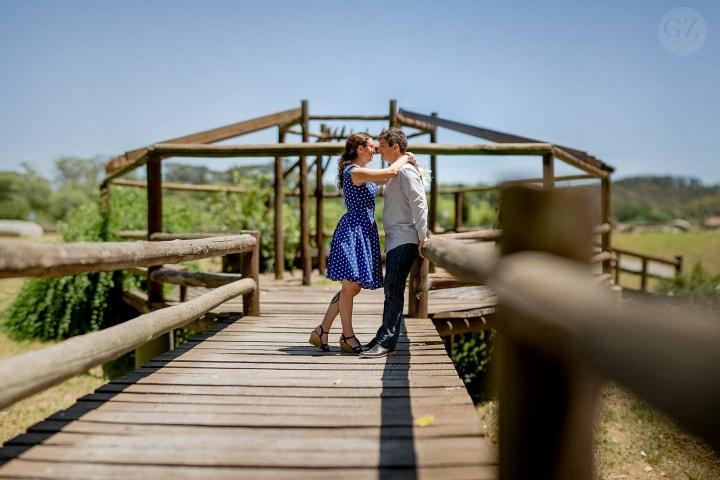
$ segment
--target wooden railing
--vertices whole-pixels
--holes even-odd
[[[150,281],[186,285],[202,285],[217,288],[187,302],[147,313],[125,322],[99,331],[73,337],[50,347],[16,356],[0,361],[0,409],[69,378],[133,350],[137,351],[173,330],[184,327],[224,302],[242,295],[245,315],[259,315],[259,233],[252,234],[231,235],[187,240],[55,244],[11,243],[0,244],[0,277],[44,277],[145,267]],[[240,274],[193,273],[172,271],[161,265],[217,256],[227,256],[240,255]]]
[[[648,291],[648,279],[653,278],[668,279],[682,272],[683,262],[683,256],[677,255],[672,259],[665,258],[635,251],[613,247],[612,252],[614,256],[615,278],[615,283],[619,285],[622,272],[638,275],[640,276],[640,290],[644,292]],[[628,257],[638,260],[639,264],[634,268],[630,264],[623,265],[623,258]],[[661,272],[655,265],[672,267]]]
[[[592,200],[581,191],[553,191],[512,187],[504,192],[500,220],[502,228],[501,249],[495,252],[476,244],[439,237],[428,239],[423,252],[432,261],[462,281],[489,285],[498,297],[500,319],[494,325],[499,332],[494,369],[500,404],[500,479],[592,479],[593,475],[593,422],[599,387],[604,378],[612,379],[660,409],[720,451],[720,330],[717,318],[708,312],[674,311],[664,306],[622,304],[607,288],[599,286],[590,266],[595,232],[589,216]]]

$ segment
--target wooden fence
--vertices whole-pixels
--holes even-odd
[[[648,289],[648,279],[653,278],[668,279],[682,272],[683,260],[682,256],[678,255],[671,259],[666,258],[635,251],[613,247],[612,251],[614,258],[615,284],[620,285],[621,272],[629,273],[640,276],[640,290],[645,293]],[[626,258],[635,260],[634,264],[622,261]]]
[[[182,240],[161,240],[155,241],[51,244],[15,243],[0,243],[0,277],[43,277],[134,268],[147,265],[148,284],[170,283],[183,285],[216,287],[212,291],[178,305],[152,311],[120,324],[98,331],[73,337],[50,347],[16,356],[0,361],[0,409],[89,369],[114,359],[132,350],[136,350],[136,366],[157,353],[158,340],[167,348],[167,341],[162,342],[172,330],[184,327],[224,302],[238,296],[243,295],[244,315],[259,315],[259,233]],[[216,256],[228,256],[239,255],[240,272],[233,274],[218,274],[179,272],[168,269],[162,265]],[[148,310],[152,310],[155,300],[148,295]]]
[[[511,187],[504,193],[500,219],[502,228],[501,251],[488,250],[480,245],[437,236],[425,242],[425,256],[463,282],[487,284],[497,293],[500,319],[493,324],[499,333],[493,369],[500,399],[500,479],[593,479],[593,428],[598,391],[603,378],[610,378],[668,414],[720,452],[720,330],[717,316],[710,312],[688,311],[684,308],[670,309],[666,306],[619,304],[618,297],[599,284],[590,266],[595,232],[588,215],[592,202],[583,192],[542,190]]]

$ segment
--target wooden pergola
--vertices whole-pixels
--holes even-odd
[[[412,139],[427,135],[428,143],[410,143],[413,153],[430,155],[430,167],[433,173],[429,195],[429,229],[437,232],[438,198],[441,193],[455,195],[455,232],[463,228],[463,200],[466,193],[494,189],[500,186],[439,189],[437,155],[521,155],[542,157],[543,177],[518,181],[522,183],[536,183],[551,189],[557,181],[599,179],[601,190],[601,224],[610,224],[610,176],[614,169],[585,151],[441,118],[437,113],[426,115],[398,108],[397,100],[390,100],[388,113],[384,115],[311,115],[307,100],[302,100],[300,107],[160,142],[127,152],[112,159],[106,166],[107,175],[101,186],[102,205],[109,209],[109,188],[113,184],[147,188],[148,202],[147,237],[162,231],[162,189],[172,190],[243,193],[243,188],[229,186],[162,183],[161,161],[171,157],[274,157],[274,269],[276,278],[281,279],[284,273],[284,238],[282,218],[285,197],[299,196],[300,252],[304,284],[309,286],[312,267],[309,217],[311,196],[315,198],[316,220],[313,235],[317,248],[318,270],[323,274],[326,260],[323,225],[324,198],[338,196],[337,192],[324,190],[323,177],[328,164],[322,157],[338,155],[343,151],[346,126],[331,128],[324,122],[363,121],[385,122],[389,127],[409,127],[408,138]],[[216,145],[223,141],[269,128],[277,128],[277,144],[261,144]],[[492,142],[488,143],[454,145],[436,143],[440,127]],[[580,170],[583,174],[560,177],[555,175],[555,158]],[[286,192],[282,185],[289,172],[296,169],[299,174],[299,192]],[[121,178],[126,174],[142,166],[146,167],[146,183]],[[602,233],[602,251],[610,251],[610,227]],[[287,171],[283,167],[283,159],[297,156],[297,160]],[[301,143],[286,143],[288,135],[299,135]],[[310,169],[314,166],[315,189],[311,191]],[[610,272],[610,258],[603,263],[603,271]],[[317,129],[312,128],[316,122],[322,122]]]

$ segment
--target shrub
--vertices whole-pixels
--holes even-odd
[[[476,403],[487,399],[489,395],[486,389],[486,383],[489,363],[492,355],[494,333],[491,329],[481,332],[463,333],[446,338],[446,348],[460,377],[463,381],[470,395]]]
[[[663,294],[687,301],[694,305],[716,309],[720,309],[720,275],[714,274],[706,270],[700,262],[696,262],[690,272],[678,274],[671,280],[661,280],[657,290],[659,293]]]
[[[15,301],[4,314],[3,328],[12,339],[21,339],[58,340],[103,328],[112,314],[113,306],[118,304],[121,296],[121,272],[101,272],[53,278],[33,278],[25,281]],[[73,210],[69,216],[67,223],[61,226],[61,231],[64,241],[99,241],[103,225],[97,205],[87,204]]]

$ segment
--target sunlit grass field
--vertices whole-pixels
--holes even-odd
[[[720,231],[675,232],[663,231],[647,231],[643,232],[615,233],[612,237],[612,244],[616,247],[673,259],[675,255],[683,255],[683,273],[690,272],[696,262],[700,262],[704,269],[715,274],[720,274]],[[640,275],[621,273],[620,284],[624,287],[635,289],[640,289]],[[658,280],[650,278],[648,286],[652,290],[657,286]]]

